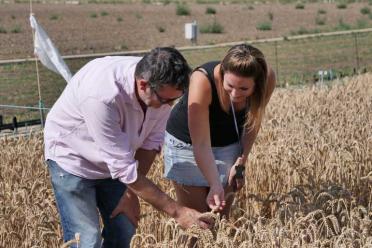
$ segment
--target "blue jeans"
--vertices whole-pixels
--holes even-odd
[[[129,248],[131,239],[135,232],[135,228],[126,216],[122,214],[110,219],[110,215],[116,206],[126,189],[126,185],[117,180],[110,179],[85,179],[71,174],[62,169],[55,161],[47,160],[48,165],[57,205],[60,215],[64,239],[64,243],[75,238],[75,233],[80,233],[80,248],[98,248],[102,247],[107,248]],[[102,231],[102,237],[101,237],[99,217],[100,212],[104,227]],[[77,246],[70,246],[75,248]]]

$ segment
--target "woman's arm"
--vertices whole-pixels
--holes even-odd
[[[210,83],[207,77],[202,72],[196,71],[191,75],[188,97],[188,125],[192,142],[193,150],[196,162],[201,171],[208,182],[211,189],[210,192],[212,199],[207,200],[209,206],[214,208],[214,204],[219,206],[224,204],[223,187],[219,179],[219,174],[216,166],[214,157],[212,152],[209,122],[209,106],[212,101],[212,91]]]
[[[241,139],[243,147],[243,152],[242,156],[238,157],[229,175],[229,185],[233,187],[234,191],[239,190],[244,186],[245,181],[241,174],[238,177],[237,170],[237,166],[245,166],[249,154],[251,150],[260,128],[262,120],[257,120],[254,127],[247,129]],[[276,84],[275,74],[271,68],[269,68],[266,94],[265,95],[265,108],[269,101]]]

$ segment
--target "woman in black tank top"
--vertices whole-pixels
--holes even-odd
[[[231,48],[221,62],[216,61],[207,63],[195,69],[191,76],[189,89],[173,109],[167,124],[167,129],[164,149],[165,177],[173,181],[177,196],[177,200],[184,205],[204,212],[213,209],[220,212],[228,217],[233,197],[225,198],[228,193],[241,189],[245,181],[243,173],[248,156],[259,130],[264,111],[275,86],[275,76],[273,71],[269,69],[262,53],[257,49],[249,45],[243,44]]]

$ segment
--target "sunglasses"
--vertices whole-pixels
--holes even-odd
[[[159,95],[157,91],[158,90],[152,89],[152,91],[156,96],[158,100],[161,104],[166,104],[171,103],[180,98],[181,97],[182,97],[183,93],[181,96],[175,98],[164,98]]]

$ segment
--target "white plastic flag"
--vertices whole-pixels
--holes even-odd
[[[30,22],[31,26],[35,33],[34,46],[34,52],[38,57],[43,65],[49,69],[61,75],[66,81],[68,83],[72,76],[70,71],[68,67],[63,60],[57,49],[42,27],[38,24],[35,17],[31,13],[30,18]]]

